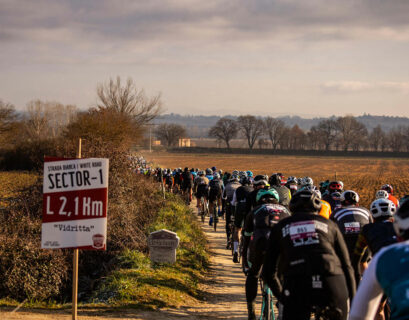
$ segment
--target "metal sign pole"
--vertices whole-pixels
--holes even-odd
[[[72,298],[72,320],[77,320],[77,307],[78,287],[78,269],[79,255],[79,251],[78,249],[74,249],[73,256],[73,277]],[[80,138],[79,137],[78,146],[77,158],[81,159],[81,155],[82,139]]]

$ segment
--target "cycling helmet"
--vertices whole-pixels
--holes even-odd
[[[303,179],[304,178],[297,178],[297,183],[298,185],[302,185]]]
[[[239,173],[239,171],[238,170],[234,170],[232,173],[232,175],[238,175]]]
[[[213,174],[214,179],[220,179],[220,174],[216,172]]]
[[[204,176],[205,174],[206,173],[202,170],[198,171],[198,173],[199,176]]]
[[[243,185],[249,185],[251,184],[251,180],[248,178],[250,177],[244,176],[242,178],[241,176],[240,183]]]
[[[405,201],[402,205],[398,210],[394,216],[394,228],[397,235],[405,239],[409,239],[409,201]]]
[[[341,193],[339,192],[334,192],[331,194],[331,198],[336,201],[340,201],[341,199]]]
[[[355,191],[351,190],[347,190],[343,192],[340,197],[340,200],[342,204],[348,204],[346,205],[357,204],[359,201],[359,196]]]
[[[244,171],[240,171],[239,173],[239,177],[243,178],[241,177],[247,177],[247,173]]]
[[[328,180],[320,182],[320,185],[319,183],[321,193],[324,193],[328,188],[328,186],[330,182],[331,181]]]
[[[253,184],[255,185],[253,186],[263,185],[265,186],[269,186],[268,181],[268,179],[266,175],[258,175],[256,176],[255,176]]]
[[[302,185],[304,186],[313,185],[313,179],[310,177],[306,177],[302,179]]]
[[[388,199],[389,196],[387,191],[385,190],[378,190],[376,193],[375,198],[378,199]]]
[[[293,195],[290,201],[289,206],[291,212],[318,212],[321,208],[322,205],[321,200],[315,192],[310,190],[305,189],[297,192]]]
[[[271,175],[268,182],[269,182],[270,185],[276,186],[280,186],[281,184],[281,175],[280,175],[276,173],[275,173]]]
[[[289,176],[291,177],[288,177],[287,182],[289,184],[296,184],[297,182],[297,178],[293,176]]]
[[[337,192],[342,192],[343,188],[343,184],[342,181],[333,181],[329,183],[328,188],[328,189],[330,193]]]
[[[381,189],[381,190],[385,190],[386,191],[390,194],[393,194],[393,189],[392,185],[388,184],[386,184],[382,186]]]
[[[274,199],[278,202],[279,200],[279,196],[278,192],[274,189],[270,189],[266,190],[264,189],[262,189],[258,191],[256,197],[256,202],[259,203],[265,201],[267,198]]]
[[[249,170],[246,172],[248,177],[253,177],[253,172]]]
[[[218,171],[221,176],[223,173],[223,172],[220,168]]]
[[[213,170],[209,168],[207,168],[206,171],[206,175],[212,175],[213,174]]]
[[[215,166],[214,166],[210,169],[214,172],[217,170]]]
[[[229,181],[231,182],[235,181],[239,181],[239,176],[237,175],[232,174]]]
[[[396,212],[396,207],[394,203],[387,199],[381,198],[372,202],[370,206],[370,211],[372,214],[374,218],[387,217],[392,217]]]

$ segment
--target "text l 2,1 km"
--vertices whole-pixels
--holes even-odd
[[[67,159],[46,158],[44,164],[42,244],[42,248],[54,249],[59,248],[73,248],[97,250],[106,250],[107,210],[108,184],[108,159],[97,158]]]

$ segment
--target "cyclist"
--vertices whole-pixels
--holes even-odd
[[[194,184],[193,181],[193,176],[188,167],[185,167],[183,172],[182,175],[182,190],[185,196],[188,197],[188,203],[189,205],[192,200],[192,189]]]
[[[366,208],[359,206],[359,195],[355,191],[347,190],[341,194],[341,203],[342,207],[334,211],[330,218],[336,222],[344,237],[350,256],[352,256],[355,249],[355,246],[363,226],[374,221],[373,220],[371,214]],[[353,265],[355,273],[356,280],[359,281],[360,274],[359,269]],[[365,255],[363,262],[365,263],[368,259],[368,255]]]
[[[260,275],[262,266],[267,248],[268,238],[272,228],[276,223],[282,219],[290,216],[289,211],[283,206],[279,204],[279,196],[277,191],[273,189],[261,190],[257,193],[257,202],[258,206],[253,209],[251,213],[247,215],[244,226],[243,266],[247,276],[245,285],[248,314],[249,319],[255,319],[255,300],[257,295],[258,279]]]
[[[245,211],[247,215],[257,204],[256,197],[259,190],[262,189],[269,187],[268,181],[268,177],[265,175],[258,175],[254,177],[253,187],[253,191],[249,193],[247,198],[246,201],[246,207]]]
[[[393,189],[392,185],[388,184],[386,184],[381,187],[381,190],[384,190],[388,192],[388,199],[392,201],[398,209],[399,205],[399,202],[397,198],[393,195]]]
[[[398,237],[401,242],[382,248],[374,257],[364,274],[356,295],[353,300],[349,320],[373,319],[376,313],[383,294],[387,296],[391,309],[391,320],[409,319],[409,285],[409,260],[408,256],[409,248],[409,202],[404,202],[394,216],[394,228]]]
[[[231,231],[231,218],[233,214],[234,216],[234,208],[231,203],[233,199],[234,194],[237,188],[241,186],[239,179],[237,175],[232,175],[231,178],[225,188],[223,192],[223,199],[225,199],[226,211],[225,219],[226,223],[225,228],[226,229],[227,243],[226,248],[229,248],[230,242],[230,237],[232,236]]]
[[[289,176],[285,185],[290,191],[291,195],[291,196],[295,193],[297,192],[298,187],[297,182],[297,178],[292,176]]]
[[[233,262],[238,263],[238,257],[239,237],[243,224],[246,214],[246,200],[249,193],[253,191],[253,187],[251,184],[250,178],[245,176],[240,180],[241,186],[237,188],[234,194],[232,203],[235,207],[234,224],[235,225],[233,237],[234,254],[233,255]]]
[[[334,222],[322,217],[317,214],[321,207],[321,201],[315,192],[308,190],[303,190],[296,193],[290,201],[290,209],[292,216],[282,220],[273,228],[269,240],[269,244],[262,273],[263,277],[283,307],[283,320],[308,320],[314,307],[324,310],[331,320],[347,319],[348,309],[348,298],[352,298],[355,292],[355,280],[346,245],[340,230]],[[282,274],[283,278],[282,283],[278,277]]]
[[[201,211],[205,208],[201,208],[201,198],[205,199],[204,200],[204,205],[206,209],[207,204],[208,194],[208,189],[209,181],[207,177],[205,176],[205,172],[203,171],[199,171],[197,176],[194,182],[194,187],[197,200],[197,203],[198,215],[205,214]]]
[[[282,175],[280,174],[275,173],[270,176],[269,181],[270,187],[274,189],[278,192],[280,201],[280,204],[288,208],[289,203],[291,198],[291,194],[290,190],[286,187],[282,185],[282,181],[281,179]]]
[[[342,181],[333,181],[329,183],[327,191],[322,197],[322,199],[328,202],[331,206],[332,212],[341,207],[341,202],[339,196],[343,191],[343,185]]]
[[[370,210],[375,222],[364,225],[357,241],[353,255],[351,257],[352,263],[355,269],[359,269],[361,257],[364,256],[365,251],[369,247],[371,255],[374,255],[383,247],[396,243],[397,239],[393,224],[393,216],[396,212],[396,205],[391,201],[384,198],[380,198],[371,203]],[[384,310],[386,299],[383,299],[378,310],[377,319],[385,319]],[[368,264],[363,264],[361,269],[366,269]]]
[[[211,215],[209,220],[209,224],[212,225],[212,221],[218,222],[218,214],[220,211],[221,199],[223,191],[223,184],[221,180],[220,181],[220,176],[217,172],[213,174],[213,178],[209,183],[209,205],[211,209]]]

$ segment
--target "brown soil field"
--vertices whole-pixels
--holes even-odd
[[[254,174],[271,174],[275,172],[281,172],[286,176],[295,176],[300,177],[309,176],[313,178],[315,183],[328,179],[333,180],[336,174],[337,179],[344,181],[345,189],[351,189],[357,191],[361,198],[361,205],[368,206],[374,198],[375,193],[383,184],[390,183],[394,188],[394,193],[398,198],[409,193],[409,159],[360,158],[322,157],[283,156],[267,155],[258,155],[214,154],[210,155],[202,154],[164,153],[151,153],[147,152],[143,154],[146,159],[159,166],[169,168],[186,167],[205,168],[215,166],[223,171],[242,170],[252,170]]]

